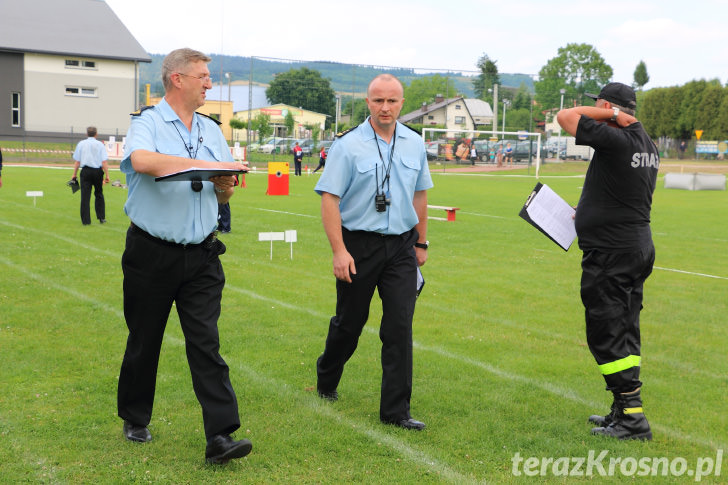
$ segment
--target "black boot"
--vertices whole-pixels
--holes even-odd
[[[610,410],[608,414],[603,416],[601,415],[590,415],[587,421],[599,427],[607,427],[613,420],[615,412],[615,401],[613,400]]]
[[[614,393],[614,412],[612,420],[606,427],[601,427],[593,428],[591,432],[595,435],[602,435],[616,438],[622,440],[632,439],[647,440],[652,440],[652,435],[649,424],[643,412],[640,388],[628,393]]]

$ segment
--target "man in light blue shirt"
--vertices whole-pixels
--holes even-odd
[[[92,186],[94,190],[95,204],[95,213],[100,223],[105,223],[105,200],[103,194],[103,183],[109,183],[107,153],[104,144],[96,139],[97,131],[95,127],[91,126],[87,128],[88,138],[78,143],[73,154],[74,164],[74,169],[72,180],[76,180],[79,167],[81,168],[81,180],[80,184],[81,194],[80,214],[83,225],[90,225],[90,200]]]
[[[132,118],[121,168],[127,176],[129,195],[124,209],[131,221],[122,258],[124,301],[124,312],[129,334],[118,383],[118,414],[124,421],[124,435],[130,441],[147,442],[153,439],[147,427],[151,419],[159,353],[169,313],[174,302],[185,338],[185,346],[195,393],[201,405],[207,445],[205,455],[207,462],[222,463],[247,455],[253,445],[246,439],[235,441],[229,435],[240,427],[237,399],[229,379],[229,369],[219,353],[218,321],[225,278],[219,256],[225,252],[225,245],[214,237],[219,203],[227,203],[233,194],[234,176],[220,176],[205,180],[155,182],[154,178],[193,168],[246,170],[242,164],[233,162],[226,142],[216,122],[195,112],[205,101],[205,92],[212,87],[208,65],[211,59],[203,53],[189,49],[177,49],[165,57],[161,68],[166,97],[157,105],[143,110]]]
[[[363,327],[366,323],[374,290],[378,288],[383,307],[380,334],[382,342],[382,380],[380,406],[380,421],[409,429],[422,430],[426,425],[410,416],[410,400],[412,389],[412,322],[417,294],[417,271],[427,260],[427,190],[433,186],[429,171],[424,143],[419,134],[396,121],[404,101],[402,83],[393,75],[383,74],[372,79],[367,91],[367,103],[371,116],[357,127],[339,136],[330,148],[326,169],[314,190],[322,196],[322,221],[333,252],[333,271],[336,278],[337,298],[336,315],[331,318],[324,352],[317,361],[317,391],[323,399],[338,400],[337,389],[345,364],[355,351]]]

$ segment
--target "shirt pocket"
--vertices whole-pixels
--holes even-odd
[[[404,167],[402,170],[402,176],[403,186],[414,189],[421,170],[421,166],[419,160],[413,159],[401,159],[402,166]]]
[[[372,160],[362,160],[356,162],[356,169],[359,176],[364,177],[370,178],[374,178],[375,176],[377,165],[376,161]]]
[[[222,161],[222,154],[218,148],[218,147],[204,145],[204,149],[208,156],[203,159],[210,161]],[[203,157],[197,157],[202,159]]]
[[[157,152],[163,154],[189,158],[189,155],[186,150],[183,144],[179,141],[175,142],[171,142],[159,141],[156,145]]]

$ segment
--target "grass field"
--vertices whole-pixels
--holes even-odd
[[[531,176],[450,174],[433,169],[434,189],[429,192],[430,204],[460,206],[456,222],[429,222],[429,262],[422,268],[427,282],[415,311],[413,416],[429,426],[419,434],[380,424],[378,417],[380,371],[378,325],[381,312],[377,296],[357,352],[346,367],[336,403],[323,402],[315,395],[315,359],[321,353],[335,300],[330,251],[319,217],[319,199],[311,189],[319,176],[291,177],[290,196],[266,196],[267,176],[251,174],[231,202],[233,232],[222,236],[229,250],[222,258],[227,278],[220,323],[221,345],[239,401],[242,427],[234,436],[252,439],[253,453],[224,467],[205,465],[201,411],[193,393],[177,316],[171,315],[160,362],[155,408],[150,428],[155,440],[143,445],[124,441],[116,411],[116,384],[127,335],[122,310],[121,258],[128,221],[123,212],[125,189],[105,187],[108,225],[81,226],[78,195],[65,186],[72,170],[5,166],[0,197],[0,441],[1,482],[82,483],[570,483],[619,483],[635,477],[647,483],[685,483],[696,480],[695,469],[706,475],[701,483],[725,483],[728,469],[722,454],[728,447],[728,423],[726,419],[728,255],[727,192],[664,190],[661,177],[654,198],[652,226],[657,253],[656,270],[647,282],[642,316],[644,407],[655,436],[652,442],[618,442],[589,435],[588,414],[607,412],[611,399],[585,343],[583,309],[579,298],[580,252],[576,246],[566,253],[516,216],[536,180]],[[541,179],[571,203],[577,203],[585,164],[556,164],[543,167]],[[291,260],[289,244],[275,242],[271,259],[269,242],[258,242],[257,232],[298,230]],[[603,454],[602,467],[572,469],[580,458]],[[43,190],[35,206],[25,191]],[[609,477],[609,461],[619,459]],[[562,476],[570,471],[592,476]],[[723,466],[718,477],[715,459]],[[117,170],[110,177],[124,180]]]

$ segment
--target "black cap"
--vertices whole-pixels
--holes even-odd
[[[604,86],[598,95],[585,93],[586,96],[593,99],[603,99],[617,105],[624,107],[633,109],[636,108],[636,96],[634,91],[630,86],[617,82],[611,82]]]

